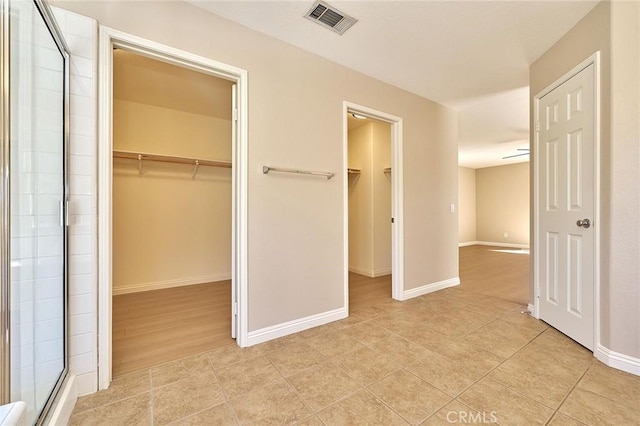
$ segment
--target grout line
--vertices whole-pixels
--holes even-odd
[[[395,414],[403,420],[408,424],[411,425],[412,423],[394,409],[381,398],[379,397],[367,387],[371,385],[370,383],[369,385],[365,386],[364,390],[367,392],[377,400],[384,406]]]
[[[428,418],[434,415],[445,406],[455,400],[463,393],[487,376],[501,365],[526,347],[541,334],[545,330],[537,332],[536,336],[533,336],[515,352],[491,369],[476,381],[457,395],[458,396],[453,397],[445,392],[443,392],[450,400],[440,407],[427,417]],[[395,373],[400,370],[395,370],[381,378],[367,385],[363,385],[360,389],[320,410],[321,411],[330,407],[356,393],[363,389],[364,389],[371,394],[378,400],[382,402],[385,406],[402,418],[406,420],[403,416],[398,413],[384,401],[370,390],[368,387]],[[463,334],[460,336],[447,336],[456,341],[486,326],[487,325],[496,321],[501,317],[519,308],[520,307],[516,307],[512,310],[506,310],[498,316],[475,328],[467,333]],[[395,336],[407,340],[407,339],[392,331],[384,327],[380,327],[390,332],[390,336],[386,337]],[[441,392],[442,390],[412,373],[409,370],[408,372]],[[372,344],[383,339],[379,339],[363,346],[375,351],[376,350],[370,347]],[[394,362],[401,370],[406,371],[405,367],[407,367]],[[428,358],[428,355],[421,359],[422,360]],[[351,377],[347,372],[344,373]],[[422,347],[425,346],[417,344]],[[432,350],[427,348],[430,352]],[[499,356],[501,355],[493,354]],[[418,362],[418,360],[413,362]]]
[[[472,384],[456,395],[455,400],[467,406],[468,405],[458,399],[463,394],[482,380],[486,378],[495,382],[496,381],[488,377],[491,373],[527,347],[537,338],[547,330],[545,329],[532,338],[524,345],[510,356],[497,365]],[[537,401],[530,397],[525,395],[520,392],[500,383],[496,382],[501,386],[521,396],[551,409],[552,408],[543,403]],[[571,393],[577,384],[586,373],[586,370],[581,377],[565,397],[558,407],[555,410],[545,424],[549,422],[562,405],[566,399]],[[470,406],[469,406],[472,409],[477,410]]]
[[[211,358],[208,354],[207,358],[211,369],[219,387],[224,399],[224,403],[230,411],[236,424],[239,425],[240,423],[235,410],[233,406],[230,402],[230,400],[225,389],[220,380],[211,360]]]
[[[108,402],[98,405],[92,407],[81,411],[75,412],[75,405],[72,415],[80,414],[95,410],[129,399],[139,396],[143,394],[152,392],[150,386],[149,389],[122,397],[114,400],[108,400]],[[84,395],[87,396],[92,396],[97,394],[100,392],[104,392],[109,390],[107,389],[96,392],[92,394]],[[76,405],[77,407],[77,402]]]
[[[151,369],[148,369],[149,391],[149,402],[150,408],[149,406],[150,415],[149,417],[150,425],[153,426],[154,422],[154,396]]]
[[[512,358],[517,354],[523,350],[534,340],[543,332],[541,332],[532,338],[524,345],[510,356],[506,358],[488,371],[477,380],[457,394],[454,398],[457,400],[460,396],[485,378],[495,370]],[[451,358],[444,354],[440,354],[449,358]],[[474,407],[469,407],[472,408]]]
[[[285,381],[285,382],[289,387],[298,397],[303,403],[307,409],[311,412],[310,416],[304,417],[307,418],[313,416],[317,416],[318,412],[313,409],[309,403],[292,383],[286,377],[282,379]]]
[[[387,377],[400,371],[403,371],[417,378],[421,381],[432,387],[447,396],[449,399],[446,403],[436,409],[433,413],[429,414],[425,419],[421,419],[420,423],[425,421],[434,414],[438,412],[442,408],[451,402],[453,399],[452,397],[436,387],[402,367],[401,369],[393,372],[389,374],[378,380],[371,383],[365,387],[369,392],[391,410],[399,416],[410,424],[412,424],[412,422],[394,409],[391,405],[387,404],[382,398],[374,393],[369,387],[384,380]]]
[[[551,416],[549,420],[546,424],[548,424],[559,411],[560,409],[569,397],[574,391],[582,380],[586,374],[591,368],[591,364],[582,374],[578,380],[576,380],[576,381],[568,393],[567,393],[558,406],[554,411]],[[567,417],[574,418],[570,416],[569,416]],[[560,413],[563,414],[564,416],[564,413]]]
[[[230,409],[233,415],[233,412],[226,402],[221,402],[207,407],[203,409],[189,414],[185,416],[178,419],[174,420],[167,424],[167,426],[176,425],[180,425],[185,420],[190,418],[221,405],[225,405],[229,409]],[[234,415],[234,419],[235,419],[235,415]]]
[[[599,393],[597,389],[581,389],[586,392],[592,393],[617,404],[619,404],[625,407],[630,408],[635,410],[635,407],[627,406],[626,404],[601,393]],[[581,382],[584,377],[589,370],[595,365],[602,363],[604,367],[609,369],[613,369],[613,367],[610,367],[603,363],[594,356],[591,363],[585,372],[585,373],[577,382]],[[620,372],[620,370],[614,370],[615,371]],[[628,373],[624,372],[626,374],[632,374]]]

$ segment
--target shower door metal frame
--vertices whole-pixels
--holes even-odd
[[[6,378],[0,382],[0,405],[9,402],[10,396],[10,317],[9,313],[10,303],[10,237],[9,233],[10,227],[10,207],[9,202],[10,194],[9,177],[10,155],[9,145],[10,135],[10,98],[9,94],[10,80],[9,76],[10,54],[10,24],[9,0],[2,0],[0,4],[0,32],[2,36],[2,43],[0,47],[0,90],[1,94],[0,119],[1,138],[0,143],[0,308],[1,312],[0,319],[0,333],[1,337],[0,346],[0,378]]]
[[[10,9],[11,0],[0,0],[0,33],[2,37],[0,48],[0,90],[1,94],[0,119],[1,136],[0,145],[0,294],[0,346],[0,375],[3,379],[0,385],[0,404],[11,403],[11,362],[10,333],[11,317],[10,313],[11,261],[10,233],[11,227],[11,184],[10,180],[11,126],[10,60],[11,56]],[[63,357],[64,366],[46,403],[39,414],[36,424],[42,424],[50,408],[68,373],[68,236],[69,198],[68,159],[69,155],[70,73],[70,59],[69,50],[48,4],[43,0],[32,0],[60,53],[63,59],[63,202],[62,210],[63,236],[63,323],[64,330]]]

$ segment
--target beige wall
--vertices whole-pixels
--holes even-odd
[[[602,310],[607,314],[610,322],[604,324],[603,343],[612,350],[640,359],[640,231],[637,224],[640,214],[640,2],[613,2],[611,8],[611,98],[610,177],[610,234],[604,237],[609,240],[609,275],[604,283],[609,292],[602,302],[608,306]]]
[[[392,264],[391,217],[392,213],[391,204],[391,182],[392,174],[384,173],[384,169],[391,166],[391,125],[374,122],[372,126],[372,139],[373,155],[372,164],[373,196],[373,243],[374,275],[379,276],[391,274]]]
[[[133,160],[114,159],[113,174],[113,293],[117,294],[183,285],[230,279],[231,265],[231,169],[199,166],[196,178],[192,179],[193,166],[143,161],[144,176],[139,177],[138,162]],[[114,149],[121,150],[231,161],[231,121],[116,99],[114,103]]]
[[[372,171],[371,164],[371,125],[365,125],[348,132],[348,145],[349,167],[362,170],[360,175],[348,175],[349,233],[349,269],[354,272],[372,275],[373,267],[373,223],[372,204],[373,188],[371,178]]]
[[[231,161],[231,121],[219,118],[146,104],[114,99],[114,149],[133,151],[139,151],[174,156],[182,156],[203,159],[212,159],[226,161]],[[231,105],[231,91],[226,101]]]
[[[134,2],[54,1],[56,5],[96,19],[103,25],[249,70],[248,274],[249,331],[256,330],[343,307],[344,281],[343,177],[343,101],[347,100],[403,118],[404,150],[404,290],[458,277],[457,215],[449,213],[448,205],[457,201],[457,114],[452,110],[201,10],[185,2]],[[337,172],[334,180],[313,179],[284,175],[262,175],[262,164]]]
[[[458,239],[459,243],[477,242],[476,227],[476,170],[471,168],[459,167],[458,170],[458,226],[459,230]]]
[[[391,272],[391,186],[390,175],[383,172],[384,168],[390,166],[391,156],[391,130],[390,125],[373,122],[348,132],[349,167],[361,170],[359,175],[349,175],[349,270],[371,277],[386,275]]]
[[[476,213],[477,241],[515,244],[529,246],[529,162],[508,165],[476,169]],[[509,234],[506,238],[503,233]]]
[[[530,71],[530,83],[532,98],[531,108],[533,112],[533,96],[568,72],[575,66],[597,51],[601,51],[601,116],[600,127],[601,159],[600,163],[601,185],[600,224],[595,224],[601,235],[600,277],[601,343],[609,349],[636,358],[640,358],[640,269],[638,260],[640,256],[640,233],[636,224],[640,207],[640,122],[638,77],[640,73],[640,44],[638,30],[640,19],[640,5],[636,2],[607,2],[603,1],[532,65]]]

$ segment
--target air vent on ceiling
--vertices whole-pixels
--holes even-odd
[[[357,20],[339,11],[325,2],[320,0],[318,0],[304,16],[308,19],[312,20],[341,35],[348,29],[357,22]]]

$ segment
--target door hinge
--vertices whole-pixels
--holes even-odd
[[[392,224],[396,222],[395,221],[393,217],[392,216],[391,221]]]
[[[540,123],[541,122],[537,121],[535,123],[535,131],[538,132],[540,131]]]
[[[232,117],[233,115],[233,120],[236,121],[238,120],[238,110],[239,109],[235,108],[233,110]]]
[[[238,313],[238,307],[237,302],[234,302],[232,305],[232,313],[233,315],[237,315]]]

